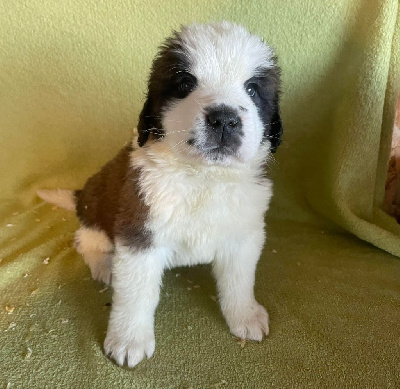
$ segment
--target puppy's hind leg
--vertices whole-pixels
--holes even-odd
[[[114,253],[114,245],[103,231],[98,229],[92,228],[82,227],[75,233],[75,247],[78,253],[82,255],[86,264],[89,266],[93,279],[103,282],[108,285],[111,283],[111,270],[112,260]]]

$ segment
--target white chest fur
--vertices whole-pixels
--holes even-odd
[[[264,228],[264,214],[267,209],[272,192],[271,181],[260,178],[260,163],[255,163],[240,167],[209,166],[186,164],[176,160],[170,154],[158,149],[157,153],[141,153],[139,158],[134,153],[133,164],[141,168],[140,186],[146,203],[149,207],[149,215],[147,226],[153,233],[155,246],[168,248],[171,252],[171,266],[188,265],[211,262],[220,247],[239,240],[246,234],[257,233]]]

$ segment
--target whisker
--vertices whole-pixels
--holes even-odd
[[[173,131],[172,131],[167,134],[172,134],[177,133],[188,132],[192,130],[190,128],[188,129]]]
[[[266,135],[263,137],[270,139],[277,139],[281,138],[281,135]]]
[[[275,121],[268,124],[265,124],[265,126],[269,126],[274,124],[278,124],[282,122],[278,120],[279,121]]]
[[[165,133],[165,129],[163,128],[159,128],[154,127],[146,129],[143,131],[152,133],[157,134],[163,134]]]
[[[170,122],[173,122],[182,123],[182,121],[170,119],[164,121]]]
[[[194,100],[203,110],[204,107],[198,100],[194,99]]]
[[[153,133],[159,135],[163,135],[165,133],[165,129],[150,128],[150,129],[143,130],[146,132]],[[185,129],[181,130],[173,131],[168,132],[168,134],[171,134],[184,132],[188,132],[192,130],[190,127],[189,129]]]
[[[184,145],[182,144],[187,142],[186,141],[186,140],[181,140],[181,141],[174,145],[172,148],[173,149],[176,151],[177,151],[181,148],[179,147]]]

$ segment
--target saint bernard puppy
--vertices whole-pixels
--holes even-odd
[[[149,79],[146,101],[139,117],[137,137],[125,147],[97,173],[90,178],[82,190],[39,190],[38,195],[46,201],[75,211],[82,225],[75,234],[75,247],[90,268],[93,278],[113,287],[113,301],[104,349],[119,365],[136,366],[144,357],[151,357],[155,351],[154,315],[159,299],[163,271],[176,266],[211,264],[217,285],[220,307],[232,334],[240,338],[260,341],[269,330],[268,312],[256,300],[253,293],[256,268],[265,239],[264,218],[272,193],[272,185],[265,172],[269,159],[281,142],[282,128],[279,106],[280,74],[273,51],[260,37],[251,34],[241,26],[226,21],[207,25],[195,24],[183,28],[165,41],[154,60]]]

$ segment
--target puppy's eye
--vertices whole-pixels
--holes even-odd
[[[257,85],[254,83],[249,83],[246,87],[246,91],[249,96],[253,98],[257,93]]]
[[[192,79],[188,77],[183,78],[178,85],[178,90],[183,93],[187,93],[191,92],[194,88],[195,85]]]
[[[183,98],[187,96],[188,94],[194,90],[197,84],[197,81],[195,77],[190,74],[186,72],[179,72],[172,77],[171,82],[171,87],[172,85],[174,95],[179,98]]]

